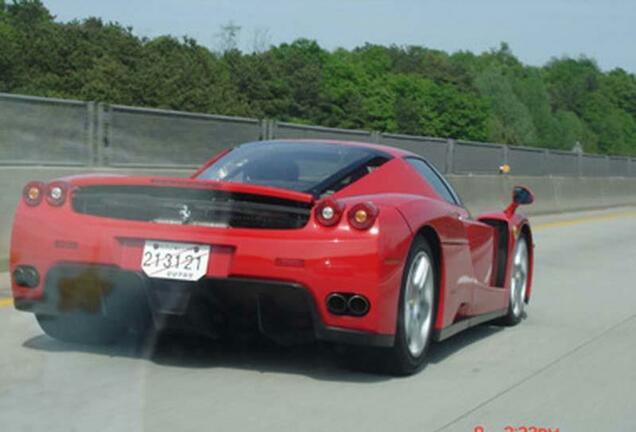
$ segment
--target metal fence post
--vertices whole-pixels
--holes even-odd
[[[96,103],[94,102],[87,102],[87,131],[86,142],[85,144],[88,150],[88,160],[86,161],[89,166],[95,166],[97,161],[97,152],[96,145],[97,147],[96,136],[96,120],[97,122]]]
[[[104,126],[103,122],[104,114],[104,104],[100,102],[97,104],[96,115],[96,129],[95,148],[94,157],[96,166],[103,166],[102,145],[104,138]]]
[[[448,139],[447,142],[446,166],[445,173],[448,174],[453,174],[454,172],[454,155],[455,151],[454,150],[456,141],[453,139]]]
[[[274,119],[271,119],[267,122],[269,123],[268,132],[268,139],[272,140],[277,138],[277,135],[278,121]]]
[[[371,142],[376,144],[380,144],[381,140],[381,132],[376,131],[372,131],[370,134],[370,140]]]
[[[107,104],[99,102],[97,106],[96,121],[96,127],[95,158],[97,166],[108,166],[108,161],[107,148],[109,147],[110,141],[110,106]]]
[[[507,165],[511,162],[510,161],[509,155],[510,149],[508,145],[504,145],[503,148],[503,158],[502,165]]]
[[[262,141],[270,139],[270,120],[265,118],[264,119],[260,119],[260,124],[261,128],[260,139]]]

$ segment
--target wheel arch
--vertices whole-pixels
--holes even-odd
[[[520,213],[516,213],[511,216],[506,215],[505,212],[497,212],[479,216],[478,221],[494,226],[497,224],[505,224],[508,237],[509,237],[508,246],[506,250],[507,255],[505,269],[505,275],[504,279],[508,280],[510,276],[510,270],[512,263],[512,253],[519,235],[527,237],[529,257],[529,269],[528,284],[525,301],[528,303],[531,295],[534,265],[534,244],[533,233],[528,218],[524,215]]]
[[[534,243],[532,230],[529,223],[526,221],[524,221],[519,229],[520,231],[520,235],[526,237],[528,245],[528,250],[529,258],[528,267],[529,265],[525,303],[529,303],[531,297],[532,287],[534,268]]]

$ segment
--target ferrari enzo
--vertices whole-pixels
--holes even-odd
[[[10,259],[15,308],[33,313],[45,333],[60,340],[81,343],[109,343],[128,332],[169,329],[199,332],[215,338],[230,337],[238,331],[256,331],[282,344],[319,340],[371,351],[382,367],[396,374],[411,374],[423,366],[430,342],[443,340],[465,329],[491,320],[508,326],[520,323],[531,294],[533,243],[529,222],[516,208],[533,201],[532,193],[524,187],[515,187],[508,208],[473,218],[445,178],[425,159],[397,148],[350,142],[296,140],[247,143],[215,156],[189,178],[143,177],[100,175],[68,177],[46,183],[35,181],[26,185],[14,219]]]

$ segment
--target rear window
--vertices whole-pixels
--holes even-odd
[[[334,192],[362,177],[389,159],[388,155],[373,149],[361,147],[324,143],[263,142],[240,145],[217,161],[198,176],[198,179],[247,183],[287,189],[309,193],[318,196]]]

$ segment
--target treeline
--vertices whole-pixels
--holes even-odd
[[[558,58],[541,67],[526,66],[517,59],[506,45],[479,55],[468,52],[447,53],[418,46],[389,46],[367,45],[351,50],[326,51],[313,41],[302,39],[254,53],[244,53],[236,49],[214,52],[188,38],[182,39],[166,36],[150,39],[136,36],[131,29],[95,18],[64,23],[58,22],[39,0],[17,0],[10,3],[0,0],[0,91],[6,92],[230,115],[276,119],[311,124],[544,147],[570,150],[579,142],[586,152],[636,155],[636,76],[621,69],[604,72],[589,58]]]

